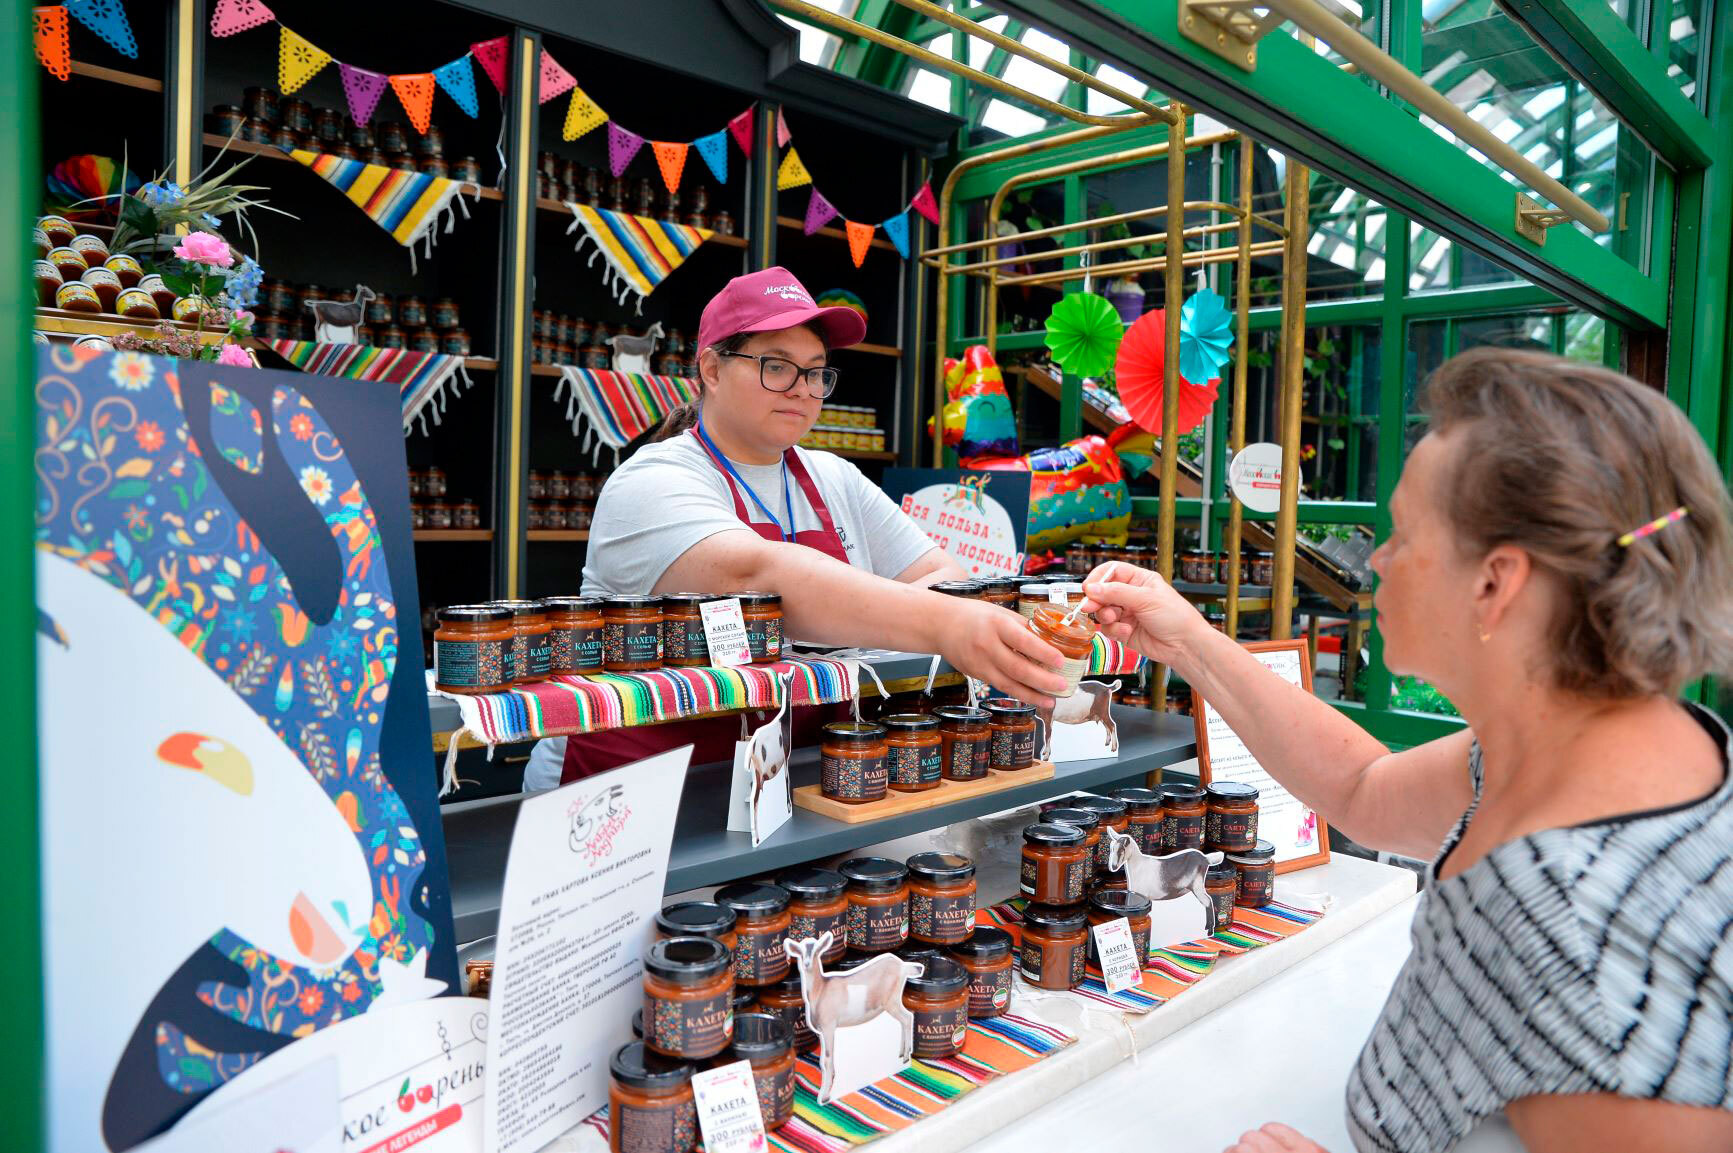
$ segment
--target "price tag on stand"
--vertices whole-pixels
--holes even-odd
[[[1137,986],[1141,981],[1141,965],[1136,953],[1135,942],[1127,918],[1120,917],[1092,927],[1105,985],[1110,993],[1118,993]]]
[[[766,1146],[766,1133],[749,1062],[743,1060],[693,1075],[691,1081],[704,1145],[708,1153],[760,1153]]]
[[[701,603],[700,608],[707,641],[710,665],[720,667],[735,667],[752,663],[740,601],[736,598],[726,598],[720,600]]]

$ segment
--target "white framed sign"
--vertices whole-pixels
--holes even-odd
[[[1234,455],[1229,465],[1227,479],[1231,492],[1246,508],[1263,513],[1278,512],[1282,474],[1282,448],[1278,445],[1266,442],[1259,442],[1247,446]]]

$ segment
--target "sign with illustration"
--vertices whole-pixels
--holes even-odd
[[[1282,478],[1282,447],[1265,441],[1246,446],[1230,460],[1227,478],[1230,490],[1246,508],[1256,512],[1272,514],[1279,510]]]
[[[883,489],[938,545],[961,564],[969,578],[1021,574],[1025,557],[1024,541],[1029,511],[1030,475],[986,470],[889,468],[885,474]]]
[[[793,788],[787,766],[794,747],[791,674],[782,674],[782,707],[770,721],[749,732],[745,714],[741,719],[742,739],[736,742],[727,825],[728,832],[750,832],[754,849],[793,817]]]
[[[44,921],[51,1149],[125,1151],[162,1132],[221,1086],[308,1036],[386,1005],[422,999],[455,986],[456,970],[443,843],[432,774],[400,415],[395,393],[334,379],[59,345],[38,350],[36,565],[44,907],[66,912]]]

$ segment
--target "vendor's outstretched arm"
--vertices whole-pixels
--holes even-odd
[[[810,547],[767,541],[743,527],[715,533],[683,553],[658,579],[655,592],[766,589],[782,594],[785,634],[805,640],[842,646],[874,646],[903,651],[940,653],[957,669],[1032,703],[1047,705],[1066,682],[1057,671],[1063,656],[1033,634],[1019,615],[983,602],[947,597],[923,588],[879,577],[833,559]]]

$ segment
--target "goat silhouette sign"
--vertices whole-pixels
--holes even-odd
[[[880,953],[844,972],[826,973],[822,958],[835,939],[828,930],[816,938],[785,941],[784,947],[799,973],[808,1022],[820,1040],[821,1083],[816,1099],[823,1105],[898,1072],[913,1060],[914,1016],[902,1001],[906,977],[923,975],[925,965],[904,960],[892,953]]]

